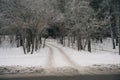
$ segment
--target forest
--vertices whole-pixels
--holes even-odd
[[[112,41],[112,45],[113,49],[119,48],[119,55],[120,53],[120,4],[120,0],[0,0],[0,45],[7,36],[9,40],[11,45],[17,47],[23,47],[24,54],[31,53],[29,54],[34,54],[34,52],[40,49],[42,48],[40,47],[45,47],[46,41],[46,40],[51,38],[56,40],[61,44],[64,46],[71,47],[71,48],[75,46],[76,46],[78,51],[84,50],[87,51],[92,52],[91,45],[94,40],[94,43],[100,42],[101,44],[105,41],[103,39],[110,37]],[[67,45],[66,43],[67,40]]]

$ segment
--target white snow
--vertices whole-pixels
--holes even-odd
[[[49,52],[48,48],[41,49],[39,52],[34,53],[34,55],[29,54],[25,55],[23,52],[22,47],[20,48],[11,48],[3,49],[5,48],[0,48],[0,66],[3,66],[1,65],[6,66],[14,66],[18,65],[23,66],[43,66],[44,67],[45,66],[45,62],[48,56],[48,52]]]
[[[102,53],[102,51],[105,52],[114,53],[112,54],[117,54],[119,51],[119,49],[117,45],[115,50],[114,48],[113,50],[112,42],[111,38],[105,38],[107,39],[103,39],[103,43],[102,44],[99,42],[96,43],[94,40],[92,43],[92,48],[93,52],[96,52],[97,54],[98,51]]]
[[[119,73],[120,71],[120,55],[117,54],[119,53],[115,53],[113,52],[96,50],[91,53],[90,53],[86,51],[78,51],[74,49],[66,47],[64,47],[56,42],[57,41],[49,40],[45,43],[47,43],[47,46],[44,48],[42,48],[38,51],[33,54],[29,54],[25,55],[23,52],[23,51],[22,47],[18,48],[12,47],[7,47],[0,48],[0,74],[7,74],[32,73],[37,73],[43,75],[67,75],[84,74],[95,73],[95,74],[98,73],[111,73],[110,71],[114,71],[112,73]],[[111,50],[113,51],[112,48]],[[100,72],[103,71],[105,72]],[[115,49],[114,51],[116,51]],[[109,49],[110,51],[110,48]]]
[[[51,46],[49,46],[53,48],[51,49],[54,49],[53,54],[53,66],[56,67],[62,67],[71,66],[65,59],[63,55],[55,48]]]
[[[47,64],[49,60],[48,60],[50,53],[49,47],[45,47],[43,50],[43,48],[41,49],[37,52],[32,55],[30,54],[25,55],[23,52],[22,47],[18,48],[0,48],[0,66],[14,66],[18,65],[23,66],[35,66],[48,67],[50,66],[45,64]],[[77,64],[79,64],[81,66],[85,66],[100,65],[111,64],[115,65],[120,64],[120,55],[109,52],[101,51],[97,51],[90,53],[86,51],[81,51],[77,52],[79,51],[66,47],[61,46],[63,45],[58,44],[54,41],[49,41],[48,43],[52,44],[62,49],[71,60]],[[50,65],[53,67],[60,67],[71,66],[65,58],[60,52],[60,51],[57,50],[57,48],[50,46],[53,50],[52,64]]]
[[[112,48],[111,42],[112,43],[110,38],[109,38],[105,40],[104,40],[103,44],[97,43],[91,46],[95,49],[91,52],[93,53],[90,53],[86,51],[77,51],[77,50],[66,47],[64,47],[61,45],[56,43],[58,42],[49,40],[49,43],[54,45],[62,49],[67,55],[68,56],[76,63],[80,65],[81,66],[85,66],[100,65],[108,65],[108,64],[112,65],[116,65],[120,64],[120,56],[118,52],[118,46],[114,51]],[[98,47],[94,46],[97,45],[98,45]],[[97,49],[99,50],[94,50]]]
[[[120,64],[120,55],[115,54],[103,53],[91,53],[83,51],[80,52],[69,49],[63,48],[67,54],[68,56],[69,54],[70,58],[80,65],[83,66],[91,66],[97,64],[97,65],[104,64]]]

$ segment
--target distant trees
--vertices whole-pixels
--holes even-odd
[[[100,41],[102,44],[102,39],[105,37],[112,36],[113,48],[114,50],[117,44],[118,46],[118,41],[120,44],[119,33],[119,26],[118,28],[119,19],[117,14],[119,6],[118,4],[119,1],[115,0],[23,0],[25,1],[19,0],[0,0],[0,34],[3,35],[9,35],[14,36],[16,37],[17,47],[18,47],[22,46],[25,54],[29,53],[33,54],[33,52],[38,50],[43,44],[43,48],[45,46],[45,42],[48,37],[51,36],[59,41],[64,46],[66,46],[66,42],[67,42],[67,46],[70,47],[76,45],[77,49],[80,50],[85,50],[87,49],[90,53],[91,51],[91,41],[94,40]],[[44,39],[43,43],[42,41],[42,36]],[[115,6],[116,3],[118,6]]]
[[[119,29],[119,22],[120,24],[119,19],[119,1],[117,0],[91,0],[91,5],[96,12],[98,14],[95,16],[98,16],[98,20],[102,20],[100,19],[103,18],[107,24],[108,28],[109,29],[110,29],[111,36],[113,45],[113,49],[117,48],[115,47],[118,46],[118,41],[120,41],[120,39],[118,39],[119,37],[119,32],[120,34]],[[120,50],[119,51],[120,53]]]
[[[39,49],[42,44],[42,40],[41,39],[43,35],[43,34],[48,26],[51,22],[52,21],[54,21],[53,14],[55,17],[55,14],[54,14],[51,6],[49,2],[47,4],[46,0],[35,0],[37,1],[32,0],[26,1],[28,0],[23,1],[19,0],[5,0],[7,1],[2,1],[5,3],[3,8],[7,7],[5,8],[7,9],[3,11],[5,19],[8,19],[9,24],[7,24],[14,28],[14,33],[12,34],[16,35],[17,44],[18,48],[19,46],[23,46],[23,49],[25,54],[29,53],[33,54],[33,51],[35,51]],[[7,26],[9,27],[5,30],[9,31],[10,26]]]
[[[79,50],[83,50],[85,49],[87,44],[88,44],[88,51],[92,52],[91,51],[91,44],[90,46],[91,42],[91,36],[90,38],[91,34],[90,28],[91,29],[92,27],[91,21],[94,17],[94,15],[93,11],[89,6],[89,2],[87,1],[82,0],[78,0],[74,1],[70,1],[68,5],[66,6],[69,6],[68,9],[67,13],[69,14],[67,16],[68,20],[72,21],[72,24],[72,25],[71,24],[71,23],[68,22],[67,24],[73,26],[72,27],[73,30],[74,28],[75,35],[71,35],[74,36],[76,36],[77,42],[78,51]]]
[[[59,32],[56,34],[59,34],[58,37],[60,41],[61,45],[62,43],[64,47],[66,45],[65,41],[66,43],[66,37],[67,39],[69,48],[72,44],[73,47],[73,45],[77,45],[78,50],[85,50],[87,45],[88,45],[88,51],[92,52],[91,51],[91,39],[92,39],[91,37],[93,30],[94,32],[92,20],[94,19],[94,13],[93,9],[89,6],[89,0],[73,0],[75,1],[71,0],[58,0],[58,1],[56,0],[56,2],[54,6],[54,9],[59,12],[58,17],[55,23],[53,23],[55,27],[56,26],[58,28]]]
[[[103,40],[102,39],[106,37],[110,37],[111,35],[113,45],[113,49],[115,49],[118,44],[118,29],[117,25],[118,19],[116,15],[116,7],[118,6],[115,6],[116,2],[115,0],[74,0],[76,1],[70,0],[63,0],[65,1],[60,0],[58,1],[59,5],[59,9],[58,9],[62,15],[63,18],[62,19],[60,18],[64,24],[65,25],[61,25],[61,26],[64,31],[64,32],[61,33],[65,35],[64,36],[62,40],[62,42],[61,42],[61,38],[60,41],[64,46],[65,44],[62,43],[64,42],[66,41],[63,41],[65,39],[64,37],[67,37],[68,41],[68,46],[70,46],[76,44],[78,49],[79,50],[83,50],[88,49],[89,52],[91,52],[91,40],[99,40],[102,44]],[[61,4],[62,2],[62,6]],[[60,31],[62,31],[61,29]]]

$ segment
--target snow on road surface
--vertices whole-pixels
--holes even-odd
[[[48,45],[50,49],[51,47],[53,54],[52,62],[53,61],[51,65],[53,65],[55,67],[59,67],[72,66],[69,64],[69,60],[68,60],[63,56],[65,55],[62,55],[60,51],[56,48],[52,46]]]
[[[61,75],[66,74],[73,75],[74,73],[76,74],[80,73],[81,74],[87,74],[94,73],[100,71],[98,72],[102,73],[106,71],[110,73],[113,72],[115,72],[120,73],[120,56],[117,54],[112,54],[107,52],[103,53],[91,53],[83,51],[79,51],[79,52],[75,50],[71,49],[70,48],[61,46],[61,45],[54,42],[47,42],[46,47],[41,49],[33,54],[32,55],[30,54],[25,55],[22,50],[22,48],[10,48],[4,49],[6,48],[0,48],[0,72],[1,74],[12,73],[38,73],[47,74],[45,73],[51,74],[55,74],[53,75],[59,74]]]

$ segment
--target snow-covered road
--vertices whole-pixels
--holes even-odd
[[[49,48],[49,54],[48,58],[46,62],[46,69],[48,69],[48,73],[53,74],[64,74],[65,73],[66,74],[67,72],[67,76],[69,74],[70,75],[75,74],[79,74],[79,72],[77,68],[75,67],[75,63],[68,57],[64,51],[60,49],[56,46],[51,44],[50,44],[45,45]]]
[[[78,51],[72,49],[67,47],[63,47],[63,46],[54,42],[48,42],[48,40],[45,48],[41,48],[40,51],[36,52],[32,55],[30,54],[24,55],[22,48],[14,48],[0,49],[0,74],[17,73],[38,73],[42,75],[67,75],[84,74],[111,74],[115,73],[119,74],[120,72],[120,56],[116,54],[106,53],[90,53],[83,51],[78,52]]]
[[[68,57],[64,51],[52,44],[47,44],[49,45],[49,49],[50,47],[53,53],[54,54],[52,59],[54,59],[51,61],[55,61],[52,63],[55,63],[50,65],[55,65],[53,66],[58,67],[62,66],[60,67],[69,66],[73,67],[74,64],[72,60]]]
[[[70,67],[73,68],[77,70],[83,74],[84,73],[84,74],[88,74],[92,72],[89,72],[89,69],[87,69],[87,67],[85,68],[85,67],[83,67],[76,63],[75,61],[72,60],[62,49],[54,45],[54,44],[47,43],[47,45],[49,48],[51,53],[50,54],[52,54],[52,55],[50,55],[49,60],[48,60],[48,63],[51,63],[52,66],[54,66],[54,67]],[[54,62],[53,62],[54,61]],[[52,62],[52,63],[51,62]]]

